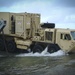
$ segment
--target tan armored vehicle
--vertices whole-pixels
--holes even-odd
[[[42,52],[47,46],[48,48],[48,52],[50,52],[51,53],[61,49],[62,50],[66,52],[71,52],[75,50],[75,30],[65,29],[57,29],[55,28],[55,24],[53,23],[44,23],[40,24],[40,14],[30,13],[14,13],[4,12],[0,12],[0,19],[2,19],[6,21],[6,24],[7,22],[5,29],[4,27],[5,39],[7,47],[7,48],[9,52],[13,52],[17,49],[16,48],[28,50],[29,49],[35,53],[36,52]],[[3,42],[2,33],[0,33],[0,50],[4,50],[4,46]]]

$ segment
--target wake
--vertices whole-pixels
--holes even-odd
[[[38,56],[36,57],[43,56],[60,56],[69,55],[67,54],[62,50],[57,50],[59,51],[52,53],[50,53],[47,51],[48,49],[46,46],[45,50],[40,53],[36,52],[36,53],[31,52],[29,53],[24,53],[16,55],[16,57],[20,57],[29,56]]]

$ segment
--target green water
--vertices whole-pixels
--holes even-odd
[[[10,56],[5,57],[7,56],[3,57],[0,57],[0,75],[75,75],[75,54],[71,54],[73,55],[60,56],[56,57],[49,57],[51,56],[47,57],[17,57],[13,56],[9,57]]]

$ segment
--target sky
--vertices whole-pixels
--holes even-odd
[[[24,12],[33,13],[37,13],[41,14],[41,23],[44,22],[55,23],[56,24],[56,28],[66,28],[75,29],[75,0],[0,0],[0,12],[17,12],[15,13]]]

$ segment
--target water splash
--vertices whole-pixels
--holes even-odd
[[[41,55],[50,54],[46,51],[48,51],[48,47],[47,47],[43,50],[45,51],[42,51]]]
[[[43,56],[61,56],[68,55],[62,50],[57,50],[59,51],[52,53],[50,53],[46,50],[48,50],[48,47],[46,47],[45,50],[40,53],[36,52],[37,53],[30,52],[32,53],[24,53],[17,55],[16,56],[16,57],[20,57],[29,56],[38,56],[36,57]]]

